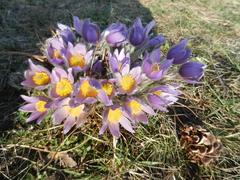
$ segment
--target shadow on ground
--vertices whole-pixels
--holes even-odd
[[[33,55],[40,53],[41,42],[51,35],[51,30],[55,27],[57,22],[65,23],[69,25],[72,23],[72,16],[75,15],[81,18],[90,18],[101,26],[101,29],[105,28],[109,23],[116,21],[120,21],[129,25],[136,17],[141,17],[145,23],[152,19],[151,12],[136,0],[123,0],[119,1],[113,0],[54,0],[50,1],[46,0],[16,0],[10,1],[6,0],[2,0],[0,6],[0,77],[0,132],[14,127],[14,113],[18,108],[19,104],[22,102],[19,95],[25,91],[21,88],[20,83],[23,78],[23,72],[26,68],[26,60]]]

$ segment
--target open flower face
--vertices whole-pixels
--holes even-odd
[[[119,53],[118,49],[116,49],[113,54],[112,56],[110,53],[109,59],[109,63],[110,69],[112,72],[113,73],[124,71],[129,71],[130,67],[130,56],[127,52],[127,54],[124,53],[124,49],[122,49]]]
[[[103,103],[107,106],[111,105],[112,103],[107,94],[106,90],[103,89],[101,85],[97,80],[89,78],[84,78],[79,80],[79,82],[75,84],[74,97],[74,102],[75,104],[84,103],[90,104],[94,103],[98,100]],[[110,87],[108,87],[108,91],[110,91]]]
[[[31,88],[35,88],[39,90],[45,89],[51,82],[51,78],[50,73],[47,69],[42,66],[33,64],[31,60],[30,59],[28,60],[30,69],[26,71],[25,71],[24,75],[26,80],[21,83],[24,86]]]
[[[30,122],[36,120],[39,125],[41,122],[47,114],[49,107],[49,99],[45,98],[47,97],[38,96],[34,97],[30,97],[22,95],[21,97],[29,104],[23,105],[25,106],[20,107],[20,111],[26,112],[30,112],[31,113],[30,117],[26,120],[26,122]]]
[[[58,105],[58,106],[52,116],[54,125],[55,124],[61,124],[64,120],[64,131],[63,129],[64,134],[68,133],[71,128],[72,128],[75,124],[77,128],[81,126],[86,120],[86,109],[84,104],[83,104],[76,106],[73,107],[69,105],[70,99],[71,98],[65,98],[65,99],[61,101]]]
[[[83,71],[87,69],[91,60],[93,51],[88,51],[87,53],[86,47],[85,45],[80,43],[75,46],[74,46],[70,43],[69,42],[68,47],[66,54],[66,63],[68,67],[73,68],[73,70],[79,71]]]
[[[171,65],[173,60],[165,60],[161,62],[160,61],[160,48],[156,49],[149,54],[147,54],[145,55],[142,67],[142,69],[146,76],[150,79],[156,81],[154,80],[159,80],[164,76]]]
[[[161,111],[167,111],[167,107],[170,105],[174,104],[178,99],[179,94],[180,96],[180,91],[179,91],[177,86],[169,85],[163,85],[156,87],[150,90],[147,96],[147,99],[149,103],[154,109],[158,109]]]
[[[74,80],[72,74],[72,69],[68,69],[68,73],[64,70],[60,68],[56,67],[55,67],[52,72],[53,85],[50,91],[50,95],[52,98],[56,98],[61,99],[70,96],[70,95],[73,91],[73,86]]]
[[[66,49],[65,50],[63,39],[57,37],[53,37],[55,38],[48,39],[47,44],[46,54],[48,61],[52,64],[56,66],[57,65],[62,65],[64,62],[63,57],[65,53]]]
[[[153,109],[149,106],[143,103],[136,99],[132,98],[129,98],[125,104],[125,107],[130,117],[133,121],[134,122],[141,122],[147,125],[148,119],[146,114],[154,115],[155,113]]]
[[[136,90],[137,85],[141,82],[141,67],[135,67],[129,71],[122,71],[120,75],[120,73],[116,73],[115,75],[116,77],[116,81],[119,87],[119,92],[122,94],[133,94],[137,89]]]
[[[119,124],[125,128],[128,131],[132,133],[134,133],[134,131],[131,124],[129,120],[130,117],[128,115],[124,110],[122,107],[114,105],[114,106],[109,107],[103,114],[103,124],[101,128],[99,133],[100,135],[104,133],[108,127],[112,135],[118,138],[119,136],[120,138],[120,133]]]

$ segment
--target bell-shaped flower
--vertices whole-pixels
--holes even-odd
[[[190,49],[186,47],[188,42],[189,41],[185,39],[181,41],[176,45],[170,48],[170,49],[167,54],[167,59],[173,59],[173,64],[182,64],[189,60],[189,59],[191,55],[191,49]]]
[[[157,109],[161,111],[165,111],[166,112],[168,106],[174,104],[178,99],[179,94],[180,96],[180,91],[178,90],[178,86],[172,85],[161,85],[157,87],[151,89],[147,95],[147,99],[149,104],[152,108]]]
[[[168,60],[166,59],[161,62],[160,59],[160,50],[159,48],[154,50],[149,54],[147,53],[144,58],[142,68],[142,70],[148,78],[154,81],[159,80],[165,75],[167,71],[170,67],[172,64],[172,60]]]
[[[72,107],[71,105],[70,107],[70,98],[65,98],[59,103],[52,116],[53,120],[53,124],[57,125],[62,123],[63,122],[64,122],[64,126],[63,130],[64,134],[68,133],[71,128],[72,128],[75,124],[77,128],[81,126],[86,120],[86,108],[84,104],[81,104],[77,106]]]
[[[155,21],[152,21],[144,27],[143,26],[140,18],[137,18],[134,22],[131,28],[130,27],[129,36],[128,38],[130,43],[134,46],[139,46],[143,44],[147,39],[148,41],[148,35],[151,30],[155,25]]]
[[[107,43],[111,46],[116,47],[120,46],[124,41],[125,43],[125,41],[127,37],[127,29],[125,25],[121,23],[114,23],[112,24],[104,31],[103,36],[104,36]]]
[[[120,136],[120,132],[119,123],[123,127],[128,131],[132,133],[134,133],[134,131],[132,127],[130,120],[129,122],[130,117],[128,115],[125,111],[123,107],[115,105],[113,105],[106,110],[104,111],[103,116],[102,126],[99,133],[100,135],[104,133],[108,127],[111,133],[114,137],[119,138]]]
[[[179,73],[181,77],[185,80],[190,83],[196,83],[201,79],[204,74],[204,68],[207,67],[203,64],[198,62],[188,62],[182,65],[181,66],[179,70]]]
[[[100,31],[99,27],[95,24],[90,22],[90,20],[88,19],[84,20],[80,20],[78,17],[74,16],[73,19],[73,21],[74,27],[78,34],[80,34],[86,42],[90,43],[95,44],[100,40]]]
[[[30,122],[36,120],[39,125],[41,122],[46,116],[50,107],[50,102],[48,98],[41,96],[30,97],[28,96],[22,95],[21,97],[29,104],[24,105],[18,109],[21,111],[26,112],[28,112],[32,114],[27,118],[26,122]]]
[[[53,38],[51,38],[47,40],[47,46],[46,53],[45,53],[49,62],[54,65],[62,65],[64,63],[64,59],[63,59],[66,49],[64,45],[63,39],[55,37]]]
[[[70,43],[69,42],[68,47],[66,53],[66,57],[65,55],[66,61],[65,59],[66,66],[71,68],[75,71],[85,71],[89,67],[92,57],[93,50],[88,51],[87,50],[85,45],[80,43],[79,43],[74,46]]]
[[[35,88],[39,90],[46,89],[51,82],[51,75],[49,71],[47,69],[40,65],[35,65],[30,59],[28,60],[29,64],[29,70],[25,71],[24,75],[25,79],[21,84],[22,85],[29,88]]]
[[[49,93],[50,97],[60,99],[62,99],[69,96],[73,93],[73,87],[74,79],[72,74],[72,70],[73,69],[69,68],[67,73],[65,70],[58,67],[55,67],[52,71],[52,86]]]
[[[132,121],[136,123],[141,122],[145,124],[147,124],[148,120],[147,114],[151,115],[155,115],[155,113],[153,109],[151,107],[137,99],[133,98],[129,98],[125,104],[125,108],[129,115]]]
[[[74,39],[75,38],[73,33],[70,27],[66,25],[59,23],[58,24],[57,34],[61,35],[60,36],[67,45],[69,41],[70,42],[73,43]]]
[[[129,53],[125,54],[124,49],[123,49],[119,52],[117,48],[112,55],[111,53],[109,56],[109,65],[110,69],[112,72],[113,73],[124,71],[129,71],[130,67],[130,57]]]
[[[127,94],[129,95],[135,93],[137,90],[137,85],[140,84],[141,80],[141,67],[139,66],[137,67],[135,67],[129,71],[124,71],[124,69],[119,73],[115,73],[116,80],[117,86],[118,84],[119,90],[118,88],[119,93],[123,94]]]
[[[90,104],[94,103],[98,100],[107,106],[112,105],[112,101],[109,98],[106,93],[102,88],[101,84],[96,80],[92,78],[88,78],[88,77],[86,78],[81,78],[80,81],[75,84],[73,96],[73,104],[78,104],[85,103]]]

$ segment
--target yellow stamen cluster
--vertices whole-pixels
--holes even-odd
[[[129,108],[130,108],[133,115],[137,115],[138,114],[142,111],[141,106],[142,105],[135,100],[131,100],[128,104]]]
[[[55,58],[62,59],[62,57],[58,50],[54,50],[53,53],[52,58]]]
[[[65,106],[64,108],[65,112],[66,110],[68,114],[73,117],[77,117],[81,115],[83,112],[83,110],[85,106],[83,103],[82,105],[80,105],[76,107]]]
[[[108,115],[107,118],[110,123],[115,123],[119,122],[119,121],[122,116],[122,111],[118,108],[114,109],[113,111],[113,109],[109,109]]]
[[[125,75],[125,77],[124,75],[120,81],[120,85],[123,91],[128,92],[126,93],[130,93],[133,89],[135,86],[136,82],[134,78],[130,75]]]
[[[152,93],[156,95],[159,96],[162,94],[162,93],[163,92],[159,90]]]
[[[84,80],[80,86],[79,93],[80,96],[85,98],[88,97],[96,97],[98,93],[96,89],[90,85],[89,81],[88,80]]]
[[[39,100],[41,101],[39,101],[35,103],[35,107],[37,111],[42,113],[46,111],[47,109],[46,110],[45,106],[47,102],[43,101]]]
[[[56,94],[62,97],[70,95],[70,93],[71,93],[73,89],[72,85],[69,80],[65,79],[61,79],[58,83],[57,81],[56,88]]]
[[[85,59],[83,55],[79,54],[77,55],[72,55],[69,60],[69,65],[70,67],[74,67],[79,66],[77,67],[83,68],[85,65]]]
[[[153,72],[156,72],[160,70],[160,65],[158,64],[153,64],[151,68],[152,73]]]
[[[39,85],[39,86],[48,84],[50,82],[50,78],[48,74],[45,72],[36,72],[32,77],[32,81],[36,84],[34,85]]]
[[[113,84],[108,82],[106,84],[105,82],[102,86],[103,91],[109,96],[111,96],[113,92]]]

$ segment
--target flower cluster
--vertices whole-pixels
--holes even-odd
[[[74,126],[79,127],[86,122],[93,113],[101,114],[103,108],[102,125],[99,134],[103,134],[108,128],[114,137],[120,137],[120,132],[119,124],[128,131],[133,133],[135,128],[138,123],[148,123],[148,116],[154,115],[156,110],[167,111],[167,107],[173,104],[177,101],[180,94],[179,85],[176,81],[178,77],[190,83],[197,83],[203,75],[204,65],[198,62],[191,61],[191,51],[187,46],[188,40],[182,40],[176,45],[170,48],[164,57],[160,49],[165,40],[161,34],[154,37],[150,33],[156,22],[152,21],[144,27],[140,19],[138,17],[130,28],[121,23],[113,23],[101,33],[100,28],[88,19],[82,21],[77,17],[73,17],[73,28],[59,23],[55,34],[47,40],[43,50],[48,63],[52,68],[46,68],[40,65],[35,64],[29,58],[29,69],[25,73],[25,79],[22,83],[23,86],[34,90],[31,97],[25,96],[21,97],[27,102],[19,110],[32,113],[26,122],[36,121],[40,123],[46,115],[51,113],[53,124],[59,124],[63,123],[64,127],[63,132],[68,133]],[[41,94],[41,96],[34,96],[34,94]],[[173,70],[169,73],[170,68]],[[41,93],[33,93],[37,91]]]

